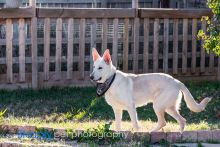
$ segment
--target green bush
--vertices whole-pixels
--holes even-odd
[[[208,7],[212,10],[213,16],[214,17],[210,18],[206,16],[202,18],[202,21],[207,21],[207,28],[206,33],[202,30],[201,29],[198,33],[198,37],[202,39],[204,43],[203,42],[203,47],[209,54],[212,50],[216,55],[220,56],[220,1],[218,0],[208,0],[207,3]]]

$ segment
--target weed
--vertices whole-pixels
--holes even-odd
[[[4,119],[4,116],[7,110],[7,108],[3,110],[0,110],[0,124],[2,124]]]
[[[69,139],[76,140],[79,142],[94,143],[101,145],[112,144],[116,142],[121,140],[122,138],[122,134],[114,131],[110,130],[110,127],[112,123],[111,122],[103,125],[98,125],[97,127],[93,128],[89,128],[86,130],[79,133],[72,130],[67,130],[67,135]]]
[[[40,140],[45,140],[50,141],[54,139],[54,130],[49,130],[45,128],[36,128],[35,131],[36,136],[34,137]]]

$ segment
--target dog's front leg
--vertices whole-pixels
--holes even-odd
[[[121,129],[121,124],[122,114],[122,110],[121,110],[117,108],[113,108],[114,113],[115,117],[115,129],[116,131],[120,131]]]
[[[140,128],[138,123],[138,119],[136,109],[133,105],[132,107],[129,107],[128,110],[129,115],[131,119],[132,124],[134,129],[134,131],[138,131]]]

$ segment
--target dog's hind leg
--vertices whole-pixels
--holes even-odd
[[[166,109],[166,112],[176,120],[179,124],[180,128],[180,132],[182,133],[184,129],[186,122],[185,118],[184,118],[180,115],[178,111],[175,107],[171,107],[171,108]]]
[[[157,125],[155,128],[150,131],[151,132],[155,132],[159,130],[165,126],[166,124],[165,118],[164,117],[164,113],[165,113],[164,109],[160,109],[159,107],[155,106],[153,106],[154,110],[158,120]]]
[[[157,93],[159,94],[155,96],[155,100],[153,102],[153,108],[158,120],[157,125],[155,128],[150,131],[151,132],[155,132],[159,130],[165,126],[166,125],[166,121],[164,116],[165,114],[165,110],[169,102],[169,100],[167,101],[166,99],[167,93],[163,92],[159,92],[161,93]]]
[[[122,114],[122,110],[121,110],[117,108],[113,108],[114,113],[115,117],[115,129],[116,131],[120,131],[121,129],[121,124]]]

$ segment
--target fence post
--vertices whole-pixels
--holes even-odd
[[[37,89],[38,87],[38,70],[37,53],[37,25],[36,8],[36,0],[30,0],[29,3],[32,8],[33,12],[34,12],[34,16],[31,19],[31,37],[32,53],[32,87],[33,89]]]

